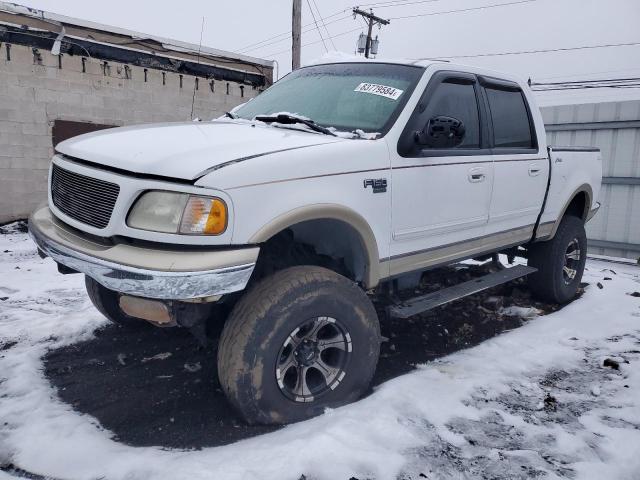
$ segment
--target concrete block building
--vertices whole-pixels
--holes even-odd
[[[255,96],[273,82],[273,62],[261,59],[97,24],[3,2],[0,2],[0,224],[27,216],[40,203],[46,200],[48,169],[54,146],[66,138],[103,128],[153,122],[188,121],[194,118],[212,119]]]

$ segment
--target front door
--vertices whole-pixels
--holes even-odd
[[[437,72],[429,83],[422,98],[403,133],[396,151],[392,151],[392,234],[390,250],[390,275],[396,275],[425,268],[467,255],[470,249],[477,249],[482,240],[488,220],[494,172],[490,151],[487,147],[487,133],[482,126],[485,120],[485,110],[479,99],[479,86],[475,75],[455,72]]]

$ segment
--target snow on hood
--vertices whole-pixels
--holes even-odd
[[[335,137],[303,131],[272,127],[254,122],[218,121],[209,122],[192,122],[157,124],[118,128],[85,134],[62,142],[56,148],[57,152],[73,157],[99,164],[137,173],[157,175],[194,181],[204,172],[225,163],[248,157],[255,157],[292,149],[310,147],[345,140]]]

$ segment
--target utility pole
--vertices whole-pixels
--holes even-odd
[[[292,11],[292,70],[296,70],[300,67],[301,57],[301,12],[302,8],[301,3],[302,0],[293,0]]]
[[[365,48],[365,57],[369,59],[370,48],[371,50],[372,34],[372,29],[374,25],[388,25],[391,21],[380,18],[374,15],[372,9],[369,13],[358,8],[354,8],[353,11],[354,15],[361,15],[365,20],[368,24],[368,31],[366,43]]]

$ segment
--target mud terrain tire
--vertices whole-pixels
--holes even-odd
[[[295,266],[275,273],[259,281],[236,305],[226,323],[221,336],[218,352],[218,373],[221,385],[228,399],[249,424],[284,424],[298,421],[322,414],[325,408],[334,408],[357,400],[368,389],[377,364],[380,346],[379,322],[373,305],[365,293],[352,281],[328,269],[312,266]],[[337,360],[331,363],[324,353],[331,353]],[[313,365],[321,365],[323,371]],[[318,383],[312,388],[313,380]]]
[[[528,277],[529,286],[533,294],[541,300],[549,302],[563,304],[574,298],[580,285],[586,261],[587,249],[587,240],[583,221],[579,217],[569,215],[563,218],[553,239],[548,241],[535,244],[529,248],[528,264],[539,270]]]

